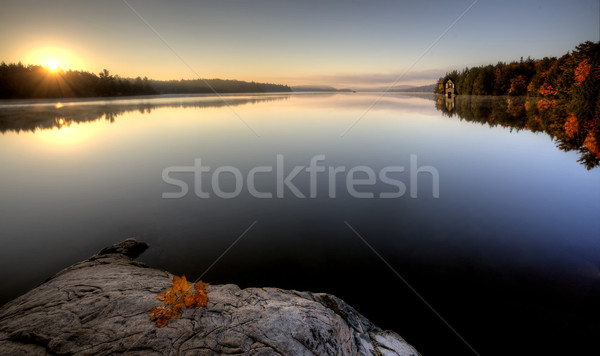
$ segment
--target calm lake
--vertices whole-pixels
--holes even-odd
[[[405,283],[405,279],[480,355],[554,352],[590,348],[600,336],[600,169],[582,166],[577,152],[560,150],[548,134],[513,127],[472,121],[439,110],[438,98],[428,95],[362,93],[226,95],[227,105],[216,96],[154,97],[112,100],[32,101],[7,101],[0,103],[0,302],[4,303],[28,290],[63,268],[129,236],[148,242],[152,247],[139,259],[150,266],[196,278],[215,284],[234,283],[243,287],[267,286],[336,294],[380,327],[395,330],[424,354],[475,354]],[[491,105],[506,98],[491,98],[481,105]]]

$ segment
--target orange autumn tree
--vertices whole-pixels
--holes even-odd
[[[587,149],[598,158],[600,159],[600,143],[599,143],[597,138],[595,138],[599,136],[597,132],[595,133],[589,133],[586,137],[584,144]]]
[[[524,95],[527,93],[528,83],[527,78],[523,75],[519,75],[516,77],[511,79],[510,82],[510,87],[508,91],[509,95],[516,95],[514,96]]]
[[[574,86],[578,86],[585,81],[589,74],[590,73],[591,65],[589,61],[589,58],[584,58],[578,65],[574,72],[575,77],[575,81]]]
[[[570,139],[574,137],[578,130],[578,121],[576,116],[572,113],[571,113],[569,117],[567,119],[564,126],[565,127],[565,131],[567,135]]]
[[[208,292],[207,288],[209,284],[199,281],[193,285],[187,281],[185,275],[180,276],[173,275],[173,284],[165,291],[158,294],[156,298],[164,302],[163,306],[153,307],[150,311],[150,320],[154,321],[158,327],[164,327],[170,319],[178,318],[181,314],[182,309],[186,307],[190,308],[207,306],[209,290]]]

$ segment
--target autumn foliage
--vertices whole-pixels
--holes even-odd
[[[543,96],[554,96],[558,95],[558,89],[553,88],[551,84],[545,85],[544,84],[540,86],[539,90],[539,94]]]
[[[508,93],[511,95],[524,95],[527,93],[527,89],[528,85],[527,78],[523,75],[519,75],[510,80],[510,87]]]
[[[574,114],[571,114],[567,119],[565,123],[565,131],[567,135],[569,138],[573,138],[577,132],[578,130],[578,121]]]
[[[593,154],[599,159],[600,159],[600,145],[597,138],[595,138],[599,135],[594,135],[593,133],[589,133],[586,137],[584,144],[589,151]]]
[[[589,61],[589,58],[584,58],[579,64],[575,70],[574,75],[575,73],[575,85],[578,86],[585,81],[589,74],[590,73],[591,65]]]
[[[482,66],[449,72],[437,82],[441,85],[450,79],[456,84],[456,91],[459,96],[456,100],[455,110],[460,116],[494,118],[490,123],[536,131],[544,131],[554,138],[559,148],[567,151],[574,150],[580,152],[580,162],[590,169],[600,166],[600,43],[588,42],[580,44],[572,51],[558,58],[554,57],[535,60],[529,58],[509,63],[500,62],[495,65]],[[488,113],[480,104],[486,101],[482,95],[492,95],[523,98],[516,101],[507,100],[507,104],[495,104]],[[443,90],[438,87],[436,92],[442,94]],[[524,103],[524,111],[518,107]],[[469,94],[471,98],[460,98]]]
[[[181,314],[183,307],[189,308],[202,307],[207,305],[209,292],[207,288],[209,284],[199,281],[193,285],[187,281],[185,275],[181,277],[173,275],[173,284],[165,291],[158,294],[157,299],[162,300],[164,304],[157,307],[153,307],[150,311],[150,320],[154,321],[158,327],[164,327],[170,319],[178,318]]]

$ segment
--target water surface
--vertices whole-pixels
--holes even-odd
[[[582,167],[577,152],[560,151],[550,136],[508,126],[492,126],[446,115],[430,96],[347,94],[276,94],[224,96],[228,105],[214,96],[159,97],[88,101],[10,101],[0,105],[0,240],[0,297],[4,303],[38,284],[57,271],[98,251],[102,247],[132,236],[151,244],[151,248],[140,258],[144,263],[195,279],[206,271],[203,280],[213,283],[234,283],[244,286],[270,286],[336,294],[380,326],[397,331],[424,354],[470,354],[470,350],[367,245],[365,241],[416,290],[481,354],[507,354],[520,342],[517,354],[543,350],[558,351],[588,346],[599,336],[600,258],[600,170]],[[256,190],[274,194],[274,199],[258,199],[249,192],[246,180],[239,195],[225,200],[211,190],[211,174],[220,166],[233,166],[245,177],[256,166],[276,167],[279,154],[286,174],[296,166],[308,166],[315,155],[325,155],[320,166],[345,167],[367,166],[377,173],[389,165],[406,169],[389,176],[404,183],[408,191],[398,198],[380,199],[378,194],[394,192],[394,186],[380,182],[356,190],[375,194],[373,199],[357,199],[345,190],[345,174],[336,176],[336,198],[330,198],[328,172],[317,174],[316,197],[310,199],[310,174],[303,170],[293,181],[305,198],[298,198],[286,187],[278,199],[276,171],[256,174]],[[175,173],[171,176],[187,183],[191,193],[180,199],[162,199],[162,195],[179,189],[163,181],[163,170],[175,166],[193,166],[196,159],[212,170],[203,176],[203,190],[212,194],[207,199],[195,195],[193,173]],[[419,167],[432,166],[439,174],[439,198],[434,197],[434,176],[422,172],[415,183],[410,176],[411,156]],[[217,179],[222,191],[235,191],[234,175],[225,173]],[[417,184],[417,197],[410,197],[411,185]]]

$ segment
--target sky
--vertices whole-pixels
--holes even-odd
[[[600,41],[599,0],[538,0],[368,1],[364,0],[296,1],[188,1],[118,0],[98,1],[76,0],[35,1],[27,0],[3,0],[0,7],[0,61],[39,64],[57,63],[61,68],[99,72],[104,68],[123,77],[145,76],[159,80],[178,79],[221,78],[295,85],[330,85],[340,88],[384,87],[391,85],[424,85],[433,83],[448,70],[531,57],[560,56],[583,41]]]

